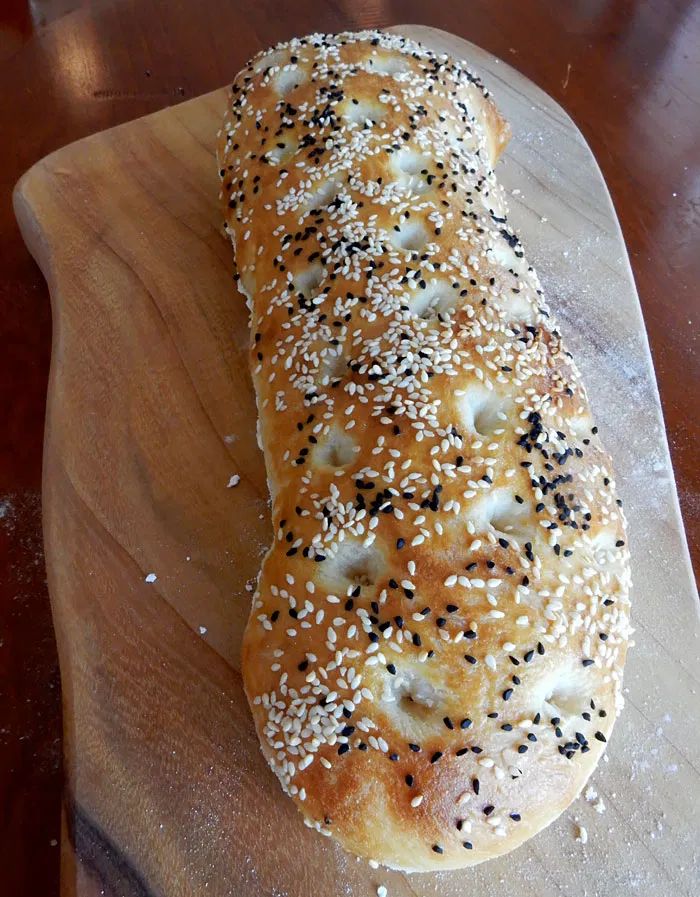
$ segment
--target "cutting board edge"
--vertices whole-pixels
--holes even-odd
[[[35,179],[37,178],[47,156],[35,164],[22,175],[13,188],[12,197],[13,209],[22,238],[28,250],[40,269],[47,283],[53,312],[56,311],[53,300],[53,286],[50,278],[51,270],[49,257],[50,251],[45,232],[41,226],[36,207],[32,200],[30,195]]]

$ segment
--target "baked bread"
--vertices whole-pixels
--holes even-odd
[[[580,791],[602,753],[621,702],[621,679],[627,644],[629,573],[624,520],[608,457],[601,446],[578,371],[544,302],[539,282],[507,220],[505,198],[492,170],[508,139],[508,128],[481,82],[463,64],[394,34],[366,32],[301,38],[257,56],[236,78],[218,147],[225,225],[234,246],[238,283],[251,309],[251,365],[259,412],[259,434],[271,491],[274,540],[262,567],[243,646],[243,678],[264,755],[309,824],[359,855],[403,870],[443,870],[474,864],[511,850],[555,819]]]

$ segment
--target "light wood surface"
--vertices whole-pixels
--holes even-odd
[[[465,57],[481,72],[513,127],[514,139],[499,170],[511,196],[512,215],[583,371],[604,440],[613,454],[631,525],[637,645],[628,664],[627,706],[593,784],[608,808],[601,815],[583,798],[552,827],[514,854],[468,872],[408,877],[367,867],[304,826],[260,756],[239,681],[239,642],[250,600],[244,584],[255,575],[270,534],[264,470],[255,441],[255,409],[246,362],[247,313],[231,282],[231,251],[220,234],[213,144],[226,98],[222,90],[73,144],[38,163],[19,184],[14,202],[25,239],[49,282],[55,319],[44,469],[45,541],[63,684],[67,807],[63,857],[63,895],[305,895],[372,895],[382,882],[392,895],[562,895],[691,894],[698,875],[698,627],[697,610],[643,323],[619,227],[598,168],[578,131],[557,104],[508,66],[466,42],[429,28],[396,29]],[[587,830],[588,844],[575,842],[579,824]],[[226,488],[233,473],[242,476],[237,488]]]

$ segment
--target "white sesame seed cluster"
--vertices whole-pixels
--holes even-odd
[[[361,856],[408,870],[460,868],[506,852],[551,822],[579,792],[602,752],[620,704],[621,679],[629,631],[629,565],[624,521],[609,461],[599,442],[580,378],[543,299],[539,282],[507,220],[505,199],[492,171],[509,131],[482,84],[461,63],[396,35],[366,32],[300,38],[259,55],[237,76],[218,145],[226,228],[234,246],[238,282],[251,310],[251,364],[260,417],[259,430],[272,496],[275,539],[262,568],[244,641],[243,678],[264,754],[309,824]]]

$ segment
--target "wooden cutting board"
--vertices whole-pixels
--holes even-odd
[[[241,686],[238,651],[251,597],[245,585],[254,578],[271,535],[264,469],[255,438],[255,405],[247,369],[247,312],[232,283],[232,252],[220,233],[214,142],[226,102],[224,89],[75,143],[42,160],[17,185],[14,204],[25,239],[51,287],[54,336],[45,447],[44,521],[48,575],[61,662],[65,738],[63,895],[346,897],[372,896],[383,883],[392,897],[479,895],[691,895],[698,880],[698,673],[700,669],[697,607],[643,320],[619,226],[598,167],[578,130],[557,104],[513,69],[468,42],[436,30],[412,26],[395,29],[467,59],[484,77],[513,127],[514,138],[499,169],[511,196],[512,216],[584,373],[603,437],[613,454],[631,526],[636,640],[626,676],[627,706],[592,784],[607,809],[581,798],[556,824],[510,856],[466,872],[410,876],[371,868],[304,826],[261,757]],[[239,486],[226,488],[233,474],[242,477]]]

